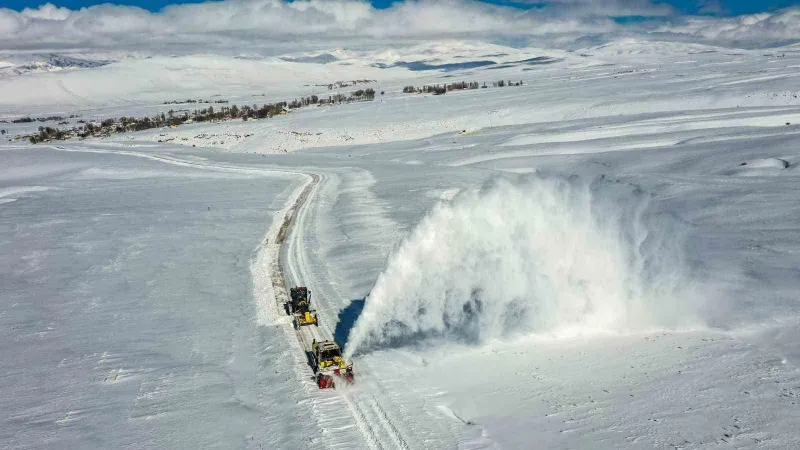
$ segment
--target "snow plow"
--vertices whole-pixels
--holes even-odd
[[[310,303],[310,291],[305,287],[301,286],[298,286],[290,288],[290,297],[289,301],[285,303],[284,307],[288,315],[293,313],[303,305],[308,306]]]
[[[318,341],[314,340],[312,344],[311,359],[312,367],[316,376],[316,381],[320,389],[335,388],[335,378],[343,379],[348,385],[354,381],[353,367],[352,363],[347,363],[342,355],[341,349],[338,344],[332,341]]]
[[[307,311],[301,312],[296,312],[295,317],[293,322],[295,329],[299,329],[301,326],[312,325],[318,326],[319,322],[318,320],[318,316],[315,314],[312,315],[312,311]]]
[[[298,330],[301,326],[312,325],[319,326],[318,317],[314,310],[310,310],[310,291],[305,287],[294,287],[290,289],[290,300],[284,306],[288,315],[294,314],[293,326]]]

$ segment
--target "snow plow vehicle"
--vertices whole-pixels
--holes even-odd
[[[303,306],[308,306],[310,303],[310,292],[307,287],[301,286],[298,286],[290,288],[290,298],[288,302],[286,302],[284,306],[287,312],[287,314],[291,314]]]
[[[348,384],[354,382],[353,363],[347,363],[342,355],[342,351],[338,344],[332,341],[319,341],[314,340],[312,344],[311,358],[311,362],[313,370],[316,375],[316,381],[320,389],[331,388],[335,388],[335,383],[334,378],[339,378],[343,380]]]
[[[284,305],[287,314],[294,314],[293,326],[298,330],[301,326],[312,325],[319,326],[318,317],[314,310],[310,309],[310,291],[305,287],[294,287],[290,289],[290,301]]]

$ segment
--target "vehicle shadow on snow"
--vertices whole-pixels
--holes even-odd
[[[352,300],[350,304],[339,312],[338,319],[334,332],[334,340],[340,347],[344,348],[347,343],[350,331],[363,311],[365,300],[366,299],[362,298],[360,299]]]
[[[307,363],[312,370],[313,373],[316,374],[317,370],[316,366],[314,362],[314,359],[312,351],[306,351]]]

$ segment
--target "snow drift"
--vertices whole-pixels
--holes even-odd
[[[604,332],[628,332],[637,330],[681,326],[693,321],[693,314],[682,293],[690,283],[683,262],[681,228],[673,217],[655,211],[647,194],[635,186],[598,177],[593,179],[563,178],[532,174],[516,179],[494,179],[480,189],[463,192],[450,202],[437,205],[390,257],[385,271],[379,276],[347,341],[347,355],[376,348],[406,345],[434,337],[473,343],[525,333],[564,335]]]

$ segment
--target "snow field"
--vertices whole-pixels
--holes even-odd
[[[0,439],[12,448],[53,447],[415,448],[687,448],[794,448],[800,446],[794,427],[800,379],[797,222],[798,104],[795,93],[797,54],[775,60],[758,52],[692,54],[662,49],[643,58],[630,52],[600,48],[550,65],[391,75],[378,84],[388,93],[375,101],[332,108],[309,108],[268,121],[194,125],[174,130],[153,130],[96,141],[57,143],[60,153],[48,147],[3,147],[0,198],[18,200],[0,204],[0,281],[11,288],[0,299],[0,357],[12,367],[0,390],[12,402],[1,419]],[[301,344],[309,338],[335,338],[355,350],[356,385],[330,392],[316,389]],[[272,276],[280,267],[288,284],[309,285],[322,325],[296,334],[278,308],[281,285]],[[441,97],[400,95],[404,84],[523,78],[526,86],[451,93]],[[146,98],[155,103],[185,91],[166,91],[206,73],[176,57],[177,81],[160,80]],[[92,106],[115,116],[150,108],[134,84],[126,97]],[[207,95],[218,94],[238,69],[185,88]],[[290,211],[294,222],[281,249],[273,238]],[[291,209],[311,173],[319,179],[296,210]],[[89,89],[97,71],[63,77]],[[245,97],[263,86],[252,80],[230,89]],[[289,86],[272,102],[291,92],[306,96],[309,87]],[[228,149],[225,153],[177,145],[182,142]],[[30,110],[47,111],[70,106],[42,104]],[[113,65],[102,77],[117,78]]]
[[[554,144],[635,136],[645,139],[658,134],[681,133],[694,130],[701,134],[718,128],[779,127],[800,122],[798,92],[792,89],[796,75],[789,58],[767,70],[772,73],[766,80],[758,68],[769,58],[751,54],[745,59],[711,53],[689,65],[674,65],[664,61],[634,62],[627,60],[601,66],[595,58],[536,67],[532,70],[518,66],[493,70],[481,69],[436,75],[417,72],[405,82],[387,81],[378,83],[376,89],[387,93],[367,103],[297,110],[289,116],[260,122],[218,124],[200,131],[191,128],[153,132],[143,135],[148,140],[174,139],[174,143],[209,146],[232,151],[274,154],[319,147],[375,144],[417,139],[444,133],[461,132],[474,133],[486,128],[539,123],[550,128],[546,133],[517,137],[502,145],[527,146],[534,144]],[[401,93],[404,84],[445,83],[464,79],[491,83],[498,79],[523,80],[524,86],[452,92],[443,97]],[[596,118],[600,127],[577,131],[567,128],[570,121]],[[641,121],[630,119],[635,115],[650,116]],[[737,84],[720,83],[733,77]],[[651,146],[671,141],[655,141]],[[618,116],[625,117],[616,124]]]
[[[117,447],[166,448],[218,445],[222,442],[244,447],[284,448],[300,436],[315,434],[294,378],[275,367],[291,367],[296,353],[280,327],[257,327],[255,303],[249,293],[248,260],[273,212],[279,211],[297,180],[285,175],[234,171],[207,161],[205,167],[186,167],[153,159],[112,153],[110,149],[72,148],[70,153],[50,150],[5,149],[2,156],[10,170],[2,175],[5,193],[14,185],[16,202],[1,205],[3,303],[0,312],[0,332],[5,343],[1,357],[10,365],[0,388],[9,402],[1,416],[0,440],[11,448]],[[29,189],[34,185],[50,189]]]

